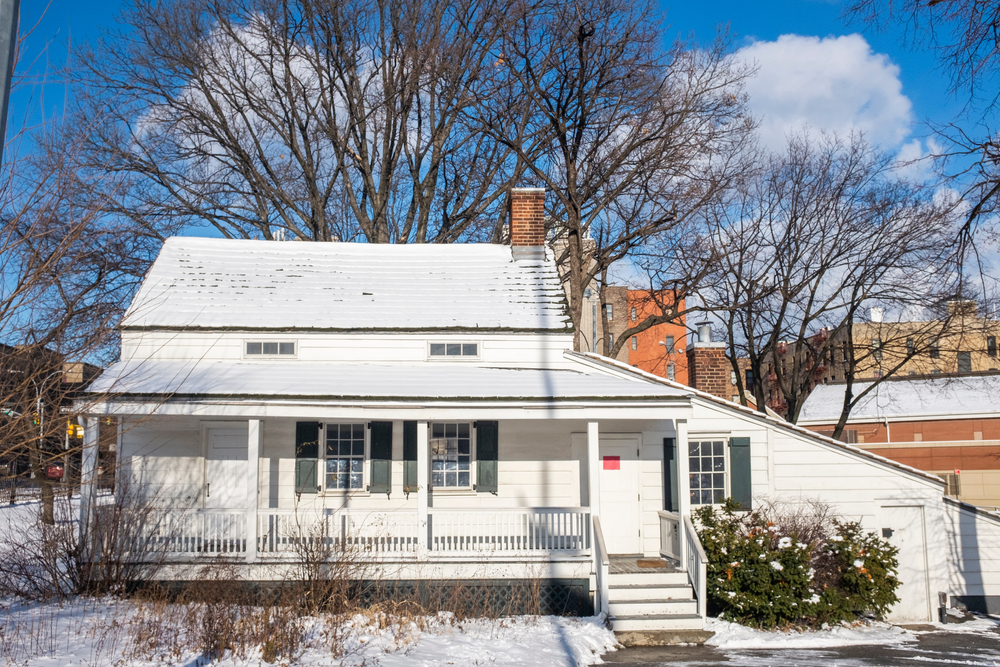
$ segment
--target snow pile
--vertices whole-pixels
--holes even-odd
[[[386,618],[360,614],[336,626],[337,639],[331,636],[332,625],[322,618],[306,618],[300,656],[279,658],[278,663],[304,667],[374,665],[387,667],[465,665],[523,666],[532,664],[573,667],[601,662],[600,655],[617,648],[613,633],[605,627],[603,618],[516,617],[493,620],[459,620],[447,612],[435,616],[410,618],[395,624],[386,622]],[[192,645],[157,651],[146,659],[137,658],[148,623],[151,607],[126,601],[83,599],[62,603],[27,604],[8,599],[0,605],[0,662],[25,667],[49,667],[84,664],[88,667],[136,667],[153,663],[164,665],[197,665],[211,662]],[[221,667],[264,665],[258,650],[240,659],[227,652],[222,659],[210,661]],[[181,617],[184,611],[176,606],[164,613]]]
[[[803,632],[760,631],[748,627],[714,618],[708,618],[704,629],[716,633],[705,643],[723,649],[741,649],[758,648],[769,649],[792,648],[816,648],[863,644],[898,644],[917,640],[915,635],[901,628],[885,623],[875,622],[849,627],[843,625],[815,631]],[[957,626],[948,625],[949,630]]]

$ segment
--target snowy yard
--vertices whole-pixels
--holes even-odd
[[[277,662],[283,665],[427,665],[494,665],[499,666],[546,665],[575,667],[599,662],[599,655],[615,648],[614,636],[597,618],[520,617],[496,620],[457,620],[450,613],[386,624],[386,618],[359,614],[341,624],[339,633],[324,619],[305,619],[304,641],[297,656],[282,656]],[[208,662],[203,653],[194,649],[199,638],[185,636],[179,624],[171,628],[158,626],[158,637],[151,633],[153,615],[164,614],[169,625],[171,616],[183,617],[183,605],[156,605],[108,600],[77,600],[66,603],[24,604],[9,600],[4,603],[0,614],[0,657],[5,663],[39,667],[74,665],[118,667],[156,664],[192,666]],[[259,649],[238,657],[229,652],[215,663],[219,665],[260,665],[263,661]]]

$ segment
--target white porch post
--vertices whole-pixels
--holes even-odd
[[[99,419],[95,417],[87,417],[83,419],[84,425],[84,438],[82,454],[79,520],[79,545],[84,549],[84,553],[89,553],[89,529],[91,524],[95,490],[98,459]]]
[[[429,460],[428,421],[417,421],[417,476],[418,488],[417,492],[418,508],[418,557],[426,557],[427,553],[430,548],[430,536],[428,528],[429,482]]]
[[[247,484],[246,545],[246,559],[248,563],[252,563],[256,560],[258,547],[257,543],[260,454],[262,427],[261,420],[251,418],[248,422],[248,461]]]
[[[687,545],[685,537],[685,530],[684,517],[690,515],[691,508],[690,499],[689,452],[688,444],[687,419],[676,419],[675,423],[676,433],[676,444],[678,503],[678,513],[681,518],[678,533],[679,540],[678,549],[679,560],[682,568],[687,569]]]
[[[598,422],[588,422],[587,429],[587,449],[588,471],[589,502],[592,516],[599,516],[600,496],[600,485],[599,472],[600,468],[599,451],[599,433]]]

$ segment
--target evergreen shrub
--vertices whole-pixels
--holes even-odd
[[[897,577],[897,549],[871,532],[864,532],[859,523],[831,518],[827,507],[813,502],[814,513],[805,517],[800,509],[766,502],[756,511],[741,511],[738,503],[729,498],[721,509],[705,506],[695,510],[699,536],[708,559],[707,590],[709,613],[734,622],[765,629],[798,625],[812,626],[855,620],[862,616],[883,617],[897,600],[895,592],[900,583]]]

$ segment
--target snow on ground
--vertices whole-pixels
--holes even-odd
[[[910,632],[887,623],[873,622],[851,627],[837,626],[821,630],[803,632],[793,631],[761,631],[737,624],[714,618],[708,618],[704,629],[715,632],[714,636],[708,640],[707,644],[723,649],[733,649],[764,648],[768,649],[789,648],[814,648],[842,646],[856,644],[897,644],[916,640],[916,636]]]
[[[411,619],[397,625],[360,614],[343,623],[337,656],[331,650],[331,626],[319,618],[305,621],[305,640],[300,656],[281,656],[277,662],[283,666],[358,665],[403,666],[488,665],[497,667],[535,665],[576,667],[600,662],[600,654],[616,649],[614,634],[605,627],[602,618],[518,617],[493,620],[458,620],[450,614]],[[78,599],[65,603],[25,604],[11,599],[0,603],[0,662],[25,667],[67,667],[72,664],[93,667],[144,667],[151,664],[189,666],[209,663],[205,656],[193,648],[194,640],[182,641],[183,649],[165,645],[150,652],[148,642],[152,606],[110,599],[97,600]],[[257,649],[240,658],[229,654],[213,663],[223,667],[264,664]],[[178,608],[164,612],[162,605],[157,613],[181,618],[184,611]]]

